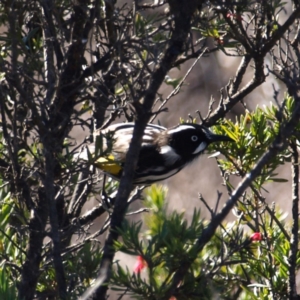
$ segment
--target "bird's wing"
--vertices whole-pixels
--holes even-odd
[[[107,146],[110,147],[109,143],[112,143],[111,148],[112,146],[112,153],[114,153],[118,156],[121,161],[124,161],[127,152],[132,138],[134,127],[134,123],[126,123],[122,124],[112,125],[104,131],[104,135],[110,132],[113,133],[111,141],[107,137]],[[163,126],[148,124],[145,129],[144,134],[142,138],[142,147],[153,144],[158,134],[166,130]]]
[[[134,127],[134,123],[126,123],[124,124],[119,124],[111,126],[105,130],[102,134],[105,138],[105,146],[107,149],[109,154],[106,158],[107,160],[103,163],[104,158],[102,157],[96,160],[96,166],[105,171],[116,176],[121,172],[123,164],[124,164],[129,147],[132,138]],[[151,165],[151,152],[150,157],[146,154],[146,156],[142,155],[146,152],[145,149],[152,149],[153,151],[156,147],[154,143],[157,137],[161,132],[166,130],[165,128],[157,125],[148,124],[145,129],[142,139],[141,151],[139,156],[139,160],[137,164],[137,170],[142,165],[146,166],[150,163]]]
[[[104,156],[110,160],[114,160],[120,163],[124,163],[129,146],[131,140],[133,135],[134,123],[120,123],[118,124],[114,124],[105,129],[94,133],[94,142],[90,144],[86,145],[86,150],[80,154],[80,158],[85,160],[89,160],[90,153],[97,162],[99,158]],[[142,148],[145,146],[152,145],[154,142],[158,134],[166,130],[166,128],[158,125],[148,124],[145,129],[144,134],[142,138]]]

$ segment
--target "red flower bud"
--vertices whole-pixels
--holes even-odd
[[[253,233],[250,237],[250,239],[253,243],[253,241],[261,241],[263,239],[263,235],[261,233],[257,232]]]
[[[234,19],[239,21],[243,21],[243,19],[242,15],[228,12],[226,15],[226,18],[230,18],[231,20],[235,20]]]
[[[147,264],[143,257],[139,255],[137,258],[137,261],[134,267],[134,273],[140,273],[146,266],[147,268]]]

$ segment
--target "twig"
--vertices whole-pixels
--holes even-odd
[[[135,211],[127,213],[126,216],[130,216],[138,214],[145,212],[149,212],[151,210],[148,208],[142,208],[140,209],[139,209]]]
[[[205,54],[208,48],[205,48],[199,55],[196,59],[192,65],[188,70],[185,75],[182,79],[177,85],[175,89],[171,92],[158,108],[158,112],[160,112],[162,109],[172,97],[178,94],[182,86],[186,79],[193,69],[202,56]],[[157,113],[153,115],[154,116],[150,119],[150,123],[152,123],[155,119],[157,117],[158,113]]]
[[[245,55],[242,59],[237,72],[234,78],[231,82],[229,89],[228,97],[236,93],[237,92],[239,87],[246,72],[248,66],[251,60],[251,56],[249,55]]]
[[[287,20],[261,48],[257,53],[252,53],[251,49],[248,49],[247,52],[253,58],[255,66],[255,72],[252,79],[249,83],[234,94],[229,96],[224,105],[220,106],[215,110],[207,121],[206,124],[208,127],[216,123],[216,121],[225,115],[234,105],[240,101],[247,95],[257,87],[265,80],[264,67],[264,63],[263,59],[265,56],[280,39],[294,22],[298,18],[300,14],[300,7],[297,7],[290,16]],[[242,72],[243,68],[240,64],[240,69]],[[248,44],[246,42],[245,45],[244,46]]]
[[[176,67],[181,65],[187,61],[191,59],[197,58],[199,54],[201,54],[203,52],[202,48],[201,48],[194,52],[193,52],[190,54],[179,57],[173,65],[173,67]],[[211,49],[207,49],[205,54],[209,55],[210,54],[215,52],[219,50],[219,48],[217,47],[215,47]],[[194,45],[195,47],[195,44]]]
[[[84,293],[80,298],[79,296],[79,300],[85,300],[90,299],[90,298],[99,287],[105,282],[106,278],[106,274],[108,271],[108,264],[107,264],[103,266],[103,267],[100,271],[100,273],[98,277],[93,286],[92,286],[84,292]]]
[[[82,207],[86,201],[91,188],[91,184],[89,184],[88,180],[89,172],[88,168],[84,168],[78,177],[78,181],[74,190],[68,209],[68,213],[72,218],[77,217],[78,217],[81,211]]]
[[[274,220],[277,225],[280,229],[283,234],[285,235],[286,239],[290,240],[290,237],[283,225],[280,222],[276,216],[273,210],[267,205],[264,207],[271,217],[271,220]],[[262,202],[265,203],[265,199],[264,198],[257,190],[253,185],[252,182],[249,187],[250,187],[255,196]],[[239,172],[239,173],[241,176],[245,176],[246,175],[240,167],[229,157],[226,158],[231,161]],[[248,222],[248,226],[250,225]]]
[[[268,39],[261,52],[260,55],[264,55],[269,52],[272,48],[277,42],[284,34],[288,29],[295,21],[300,15],[300,7],[297,7],[292,13],[283,25],[278,28],[272,35],[270,39]]]
[[[199,193],[198,197],[199,199],[205,206],[211,215],[212,219],[215,215],[215,214],[214,212],[208,204],[201,193]]]

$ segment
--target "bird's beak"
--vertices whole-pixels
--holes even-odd
[[[203,126],[205,131],[205,133],[207,137],[211,143],[214,142],[218,142],[227,141],[231,142],[235,141],[231,138],[225,135],[219,135],[215,134],[207,128]]]
[[[212,134],[208,136],[209,140],[212,142],[216,142],[227,141],[231,142],[235,141],[233,139],[229,137],[224,135],[220,135],[214,134],[212,132]]]

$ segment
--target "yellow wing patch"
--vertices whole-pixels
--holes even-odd
[[[112,155],[110,155],[106,157],[101,157],[94,162],[96,163],[94,163],[96,167],[114,176],[119,176],[122,169],[122,165],[121,167],[120,162],[116,161],[114,156]]]

